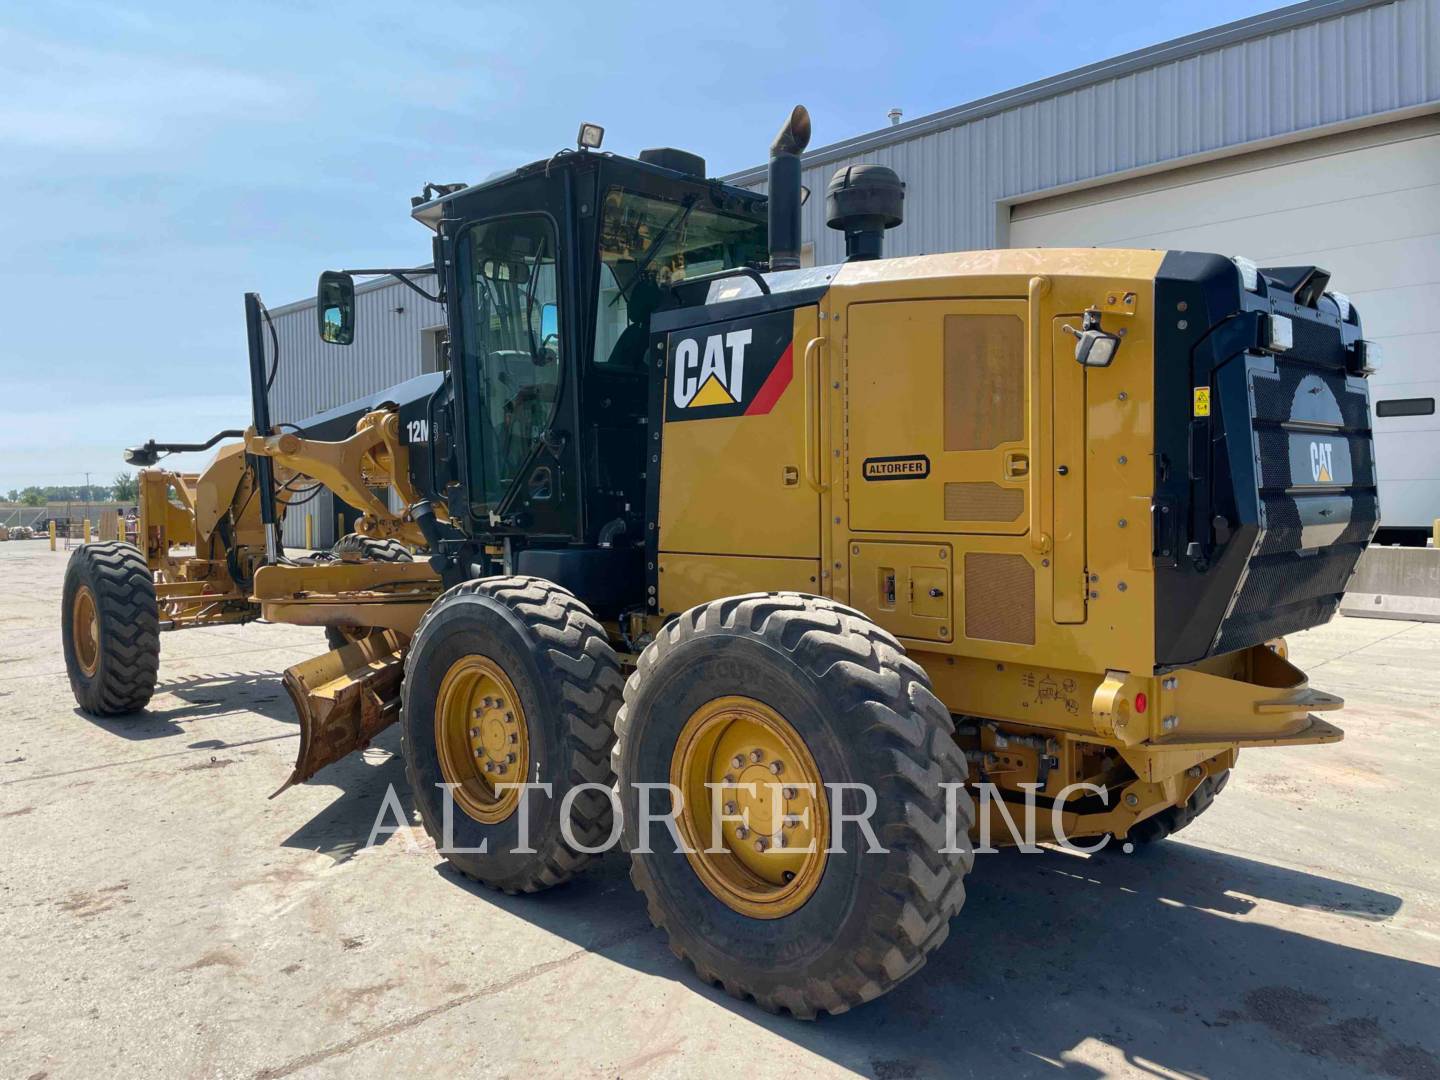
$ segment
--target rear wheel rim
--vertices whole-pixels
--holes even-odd
[[[770,706],[747,696],[725,696],[706,703],[689,717],[672,752],[670,783],[681,791],[684,802],[676,818],[691,866],[711,894],[736,912],[755,918],[776,919],[796,911],[810,899],[824,874],[829,817],[820,773],[804,741],[789,722]]]
[[[93,677],[97,671],[100,653],[98,612],[93,592],[88,586],[80,586],[72,602],[72,639],[77,660],[86,677]]]
[[[528,774],[529,740],[525,715],[514,686],[499,665],[486,656],[466,656],[452,664],[442,680],[436,699],[435,735],[440,771],[445,782],[456,786],[452,789],[455,803],[471,818],[485,824],[498,824],[511,816],[519,802],[520,789]]]

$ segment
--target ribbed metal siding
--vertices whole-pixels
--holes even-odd
[[[816,242],[816,264],[840,261],[844,256],[843,236],[825,226],[823,192],[835,169],[850,163],[880,163],[894,168],[907,183],[905,224],[888,234],[886,253],[900,255],[997,246],[996,201],[1253,142],[1440,101],[1440,0],[1399,0],[1356,9],[1351,5],[1315,5],[1314,20],[1065,90],[947,126],[914,121],[924,132],[907,138],[904,124],[890,137],[885,130],[857,139],[855,151],[821,149],[807,159],[803,182],[814,194],[803,210],[803,239]],[[733,179],[757,191],[765,191],[763,176],[752,170]],[[1353,9],[1328,17],[1325,11],[1345,6]]]
[[[280,364],[269,398],[274,422],[296,422],[422,373],[422,331],[444,323],[444,309],[426,300],[396,281],[356,290],[356,342],[349,347],[327,344],[318,337],[314,300],[280,308],[273,316],[280,347]],[[319,539],[326,544],[333,541],[334,520],[328,497],[323,494],[287,518],[283,538],[287,546],[298,547],[304,543],[304,518],[307,513],[316,515]],[[435,277],[419,277],[418,284],[433,291]]]

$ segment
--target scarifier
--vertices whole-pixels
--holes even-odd
[[[841,1011],[881,994],[923,965],[962,904],[974,834],[1038,806],[1037,836],[1160,841],[1212,805],[1243,748],[1333,742],[1342,732],[1318,715],[1341,707],[1288,661],[1283,636],[1328,620],[1378,520],[1367,380],[1376,358],[1356,312],[1316,266],[1259,268],[1241,258],[1182,251],[1003,249],[884,259],[884,232],[902,221],[904,183],[881,165],[842,168],[825,192],[827,224],[845,233],[845,263],[802,267],[800,165],[811,121],[797,106],[773,143],[768,198],[706,177],[703,159],[674,149],[598,154],[602,131],[585,124],[577,148],[477,185],[427,185],[411,213],[434,233],[434,295],[409,271],[326,272],[319,283],[319,334],[333,346],[354,340],[355,273],[389,273],[446,305],[450,352],[443,370],[296,424],[271,419],[265,310],[247,295],[253,422],[199,446],[150,442],[127,455],[142,466],[140,545],[90,544],[74,554],[64,586],[65,655],[78,702],[102,715],[142,710],[155,688],[159,632],[257,619],[329,628],[332,650],[285,673],[303,730],[292,785],[360,747],[395,720],[419,816],[438,841],[454,791],[452,863],[467,875],[506,891],[538,891],[569,878],[618,830],[653,920],[702,977],[797,1017]],[[329,554],[287,555],[279,525],[320,484],[362,512],[356,534]],[[155,469],[159,455],[228,440],[200,475]],[[550,786],[521,798],[519,781]]]

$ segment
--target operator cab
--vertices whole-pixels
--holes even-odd
[[[603,593],[636,594],[644,534],[647,427],[652,368],[647,362],[650,316],[668,302],[672,285],[702,275],[765,264],[768,252],[765,197],[703,177],[703,160],[677,150],[645,151],[639,160],[581,150],[565,152],[486,182],[416,200],[412,215],[436,232],[436,263],[443,266],[451,346],[453,429],[439,443],[452,459],[438,470],[450,483],[435,495],[446,502],[453,522],[469,521],[466,532],[493,544],[548,550],[547,577],[579,585],[597,609],[607,607]]]

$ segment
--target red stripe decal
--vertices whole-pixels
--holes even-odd
[[[744,412],[746,416],[768,414],[790,383],[793,375],[793,341],[785,350],[749,405]]]

